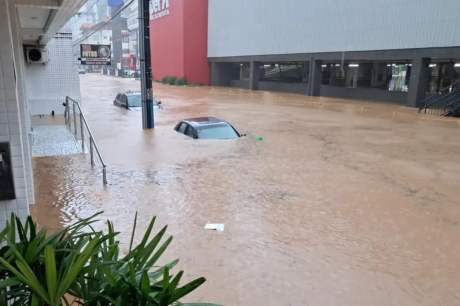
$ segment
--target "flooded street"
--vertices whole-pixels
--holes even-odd
[[[36,157],[34,161],[37,204],[32,209],[35,219],[53,229],[102,210],[105,218],[110,218],[121,233],[121,240],[127,244],[135,211],[140,212],[139,228],[144,229],[152,216],[157,216],[160,224],[167,224],[174,240],[164,259],[180,258],[188,279],[203,275],[209,280],[186,300],[214,302],[226,305],[276,306],[285,305],[405,305],[460,305],[460,124],[458,120],[418,115],[414,110],[399,106],[285,94],[207,87],[174,87],[155,84],[155,95],[165,107],[156,113],[156,130],[146,131],[141,130],[141,112],[124,110],[111,104],[118,91],[138,88],[139,82],[87,73],[81,76],[83,108],[108,168],[108,186],[103,188],[100,168],[91,169],[87,156]],[[225,118],[248,137],[233,141],[194,140],[174,132],[173,127],[180,119],[207,115]],[[206,231],[203,227],[208,222],[225,224],[225,232]]]

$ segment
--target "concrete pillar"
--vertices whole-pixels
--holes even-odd
[[[250,66],[249,85],[249,89],[252,90],[256,90],[258,89],[258,85],[260,78],[260,63],[258,62],[250,62]]]
[[[308,96],[320,96],[321,80],[321,76],[322,62],[323,61],[312,58],[310,62],[310,72]]]
[[[233,64],[231,63],[218,63],[214,62],[212,63],[211,64],[211,85],[218,86],[230,86],[230,84],[232,79],[233,69]]]
[[[329,82],[329,86],[335,86],[336,84],[336,72],[338,68],[338,67],[334,66],[336,65],[334,64],[328,69],[330,69]]]
[[[414,107],[419,107],[426,95],[429,79],[430,69],[429,71],[429,66],[430,58],[417,58],[412,61],[412,67],[410,79],[409,84],[407,105]]]
[[[386,63],[373,63],[372,66],[371,85],[371,87],[375,88],[382,87],[382,86],[386,81],[386,70],[385,72],[386,67]],[[379,76],[381,76],[380,80],[379,81]]]

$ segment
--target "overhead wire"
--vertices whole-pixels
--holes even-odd
[[[74,47],[87,39],[104,28],[105,27],[110,23],[126,9],[135,1],[138,1],[136,0],[130,0],[130,1],[126,3],[116,12],[110,18],[103,22],[99,24],[92,30],[88,33],[86,34],[82,37],[76,40],[73,44]]]

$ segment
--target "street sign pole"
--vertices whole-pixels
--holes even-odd
[[[151,61],[150,40],[150,23],[149,0],[138,0],[139,18],[139,51],[141,75],[142,108],[142,123],[143,129],[149,129],[154,128],[153,97]]]

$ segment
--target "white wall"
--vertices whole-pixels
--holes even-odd
[[[433,47],[460,46],[460,0],[454,0],[253,0],[209,0],[209,30],[208,57],[275,54],[305,53],[362,50],[376,50]]]
[[[65,100],[65,96],[70,96],[75,99],[80,100],[80,86],[77,68],[73,56],[72,39],[70,35],[59,35],[59,34],[49,42],[47,46],[49,57],[48,63],[44,64],[26,64],[26,77],[27,93],[32,115],[36,115],[43,114],[48,115],[54,110],[56,114],[63,114],[64,110],[62,104]]]
[[[24,219],[29,213],[30,194],[30,189],[33,188],[30,184],[30,177],[32,170],[29,158],[30,148],[28,148],[27,129],[28,122],[26,119],[25,109],[26,101],[22,85],[22,71],[18,37],[18,22],[15,9],[12,0],[0,0],[0,114],[0,142],[7,142],[10,144],[16,199],[7,201],[0,201],[0,227],[1,229],[12,212]]]

